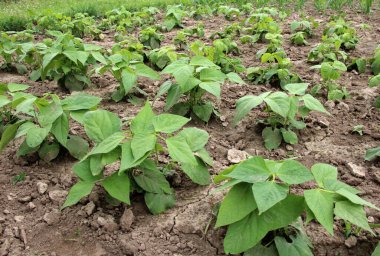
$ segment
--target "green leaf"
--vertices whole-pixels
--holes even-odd
[[[173,194],[153,193],[146,192],[144,195],[145,202],[150,212],[155,215],[163,212],[171,208],[175,205],[175,197]]]
[[[48,105],[44,107],[40,108],[40,113],[37,117],[39,124],[44,127],[51,125],[56,120],[64,113],[60,104],[54,101]]]
[[[141,76],[149,78],[153,80],[160,80],[161,78],[159,74],[149,67],[144,64],[140,63],[135,65],[134,65],[136,72],[138,76]]]
[[[62,205],[62,209],[76,204],[84,197],[90,194],[95,184],[95,183],[87,181],[80,181],[74,185],[70,190],[67,197],[65,202],[63,206]]]
[[[289,187],[285,185],[276,183],[271,181],[267,181],[263,182],[259,182],[255,183],[252,185],[252,189],[259,213],[260,214],[261,214],[266,211],[279,202],[287,197],[289,191]]]
[[[193,105],[192,108],[193,111],[195,115],[203,121],[206,122],[208,122],[213,112],[214,108],[213,104],[210,102],[208,102],[204,104]]]
[[[327,180],[337,180],[337,177],[338,173],[337,168],[331,165],[322,163],[316,163],[318,164],[314,164],[311,168],[311,171],[314,177],[317,182],[319,187],[324,187],[324,181]]]
[[[264,246],[260,244],[257,244],[255,247],[250,249],[244,253],[244,256],[278,256],[277,250],[273,244],[268,247]]]
[[[130,181],[129,176],[123,173],[119,174],[116,172],[106,178],[102,181],[102,185],[104,188],[108,193],[110,195],[118,200],[127,204],[130,204],[130,200],[129,196],[130,192]]]
[[[380,156],[380,147],[376,147],[376,148],[367,149],[366,151],[365,158],[366,161],[370,161],[374,160],[378,157]]]
[[[72,156],[79,160],[83,158],[88,152],[89,150],[89,146],[88,142],[81,137],[80,136],[70,135],[69,138],[68,138],[65,146],[69,152]]]
[[[371,255],[372,256],[380,256],[380,242],[379,242],[376,247],[375,250]]]
[[[121,85],[124,91],[123,94],[125,95],[121,95],[121,98],[127,94],[128,94],[131,89],[136,85],[137,81],[137,75],[134,70],[128,67],[129,68],[124,68],[121,73]]]
[[[74,173],[83,181],[89,182],[93,182],[94,183],[104,177],[103,176],[102,174],[95,176],[92,175],[90,168],[90,159],[86,159],[86,160],[82,162],[78,162],[75,164],[74,164],[72,168]]]
[[[285,160],[279,169],[276,173],[277,176],[284,182],[288,184],[301,184],[305,182],[313,180],[314,178],[311,172],[303,165],[299,162],[294,160]]]
[[[147,101],[144,107],[136,116],[131,122],[130,126],[131,130],[134,134],[141,133],[141,134],[154,133],[154,127],[152,122],[154,117],[154,114],[150,106],[148,101]]]
[[[196,155],[206,164],[210,166],[214,165],[213,164],[213,160],[211,156],[210,158],[210,156],[206,149],[203,148],[201,149],[197,151],[196,150]]]
[[[306,107],[310,110],[312,110],[322,112],[328,114],[330,114],[329,113],[319,101],[311,95],[309,94],[307,94],[302,97],[302,98]]]
[[[18,138],[27,134],[28,130],[34,127],[37,127],[37,125],[30,121],[26,121],[21,124],[17,130],[17,132],[15,138]],[[7,125],[5,128],[8,127]]]
[[[308,190],[304,191],[304,195],[306,203],[317,219],[321,225],[325,227],[328,232],[333,236],[333,217],[334,197],[334,193],[327,192],[317,189]]]
[[[345,183],[337,180],[329,180],[327,179],[323,181],[324,188],[329,190],[336,191],[341,190],[339,189],[344,189],[348,191],[353,194],[357,194],[361,193],[361,191],[357,189],[352,187]]]
[[[285,118],[286,118],[290,108],[290,103],[289,98],[285,93],[281,92],[275,92],[264,98],[264,100],[273,112],[274,112]]]
[[[232,82],[239,84],[245,84],[245,83],[239,75],[233,72],[231,72],[227,74],[227,78]]]
[[[308,243],[299,235],[297,236],[290,236],[291,242],[288,242],[284,237],[276,236],[275,239],[275,244],[279,253],[279,256],[313,256],[313,253],[310,248]]]
[[[378,75],[377,75],[373,77],[372,76],[369,80],[368,86],[372,88],[373,87],[379,86],[380,84],[380,74]]]
[[[9,125],[6,126],[1,136],[0,145],[0,153],[6,147],[11,140],[15,138],[17,131],[20,125],[21,125],[25,122],[22,121],[21,122],[17,122],[13,124]]]
[[[132,152],[134,159],[138,159],[142,157],[148,152],[149,152],[155,148],[156,143],[157,139],[155,134],[141,134],[139,133],[134,135],[131,141],[131,146]]]
[[[186,128],[177,134],[177,135],[184,138],[191,149],[194,152],[201,150],[207,143],[209,138],[209,134],[204,130],[198,128],[192,127],[188,128]]]
[[[190,121],[190,119],[181,116],[170,114],[161,114],[159,115],[154,117],[152,122],[155,130],[156,132],[171,133],[172,133],[178,130],[184,126],[184,125]]]
[[[350,201],[338,201],[340,202],[336,202],[334,212],[336,216],[347,221],[351,223],[372,233],[373,233],[368,223],[368,222],[365,211],[364,212],[363,206],[351,203]]]
[[[69,130],[69,121],[67,116],[66,113],[62,113],[62,115],[56,119],[52,125],[51,131],[53,135],[54,135],[58,142],[65,146],[67,141]]]
[[[1,108],[12,102],[12,101],[9,100],[7,96],[1,95],[0,96],[0,108]]]
[[[199,87],[213,95],[219,99],[220,99],[221,89],[220,84],[217,82],[201,82],[199,85]]]
[[[264,140],[265,147],[269,150],[277,149],[280,145],[282,141],[282,137],[280,131],[281,130],[276,128],[272,129],[271,127],[265,127],[262,132],[262,136]]]
[[[197,165],[187,164],[185,163],[181,165],[183,172],[185,172],[188,177],[195,183],[201,185],[206,185],[210,184],[210,175],[208,169],[205,165],[200,159],[196,158],[197,162]]]
[[[41,146],[38,151],[38,154],[40,158],[46,162],[50,162],[51,161],[57,157],[60,151],[60,145],[56,142],[50,143],[46,141],[41,145]]]
[[[181,92],[181,88],[177,85],[179,84],[173,84],[170,88],[167,95],[166,100],[165,111],[169,110],[171,108],[177,103],[180,98],[182,94]]]
[[[208,81],[221,82],[222,84],[227,77],[223,72],[217,69],[211,68],[204,68],[206,69],[202,69],[200,73],[200,80],[204,82]]]
[[[121,159],[120,168],[119,172],[121,173],[129,169],[138,165],[143,161],[145,160],[145,159],[149,154],[149,152],[141,158],[137,159],[134,158],[131,147],[131,143],[129,140],[121,145],[122,150]]]
[[[283,128],[280,129],[280,130],[283,138],[285,142],[293,145],[298,143],[298,139],[297,134],[293,132],[293,131],[289,129],[287,130]]]
[[[284,89],[288,91],[290,94],[299,95],[304,95],[309,85],[309,83],[292,83],[290,84],[286,84],[284,87]]]
[[[217,67],[217,65],[215,64],[207,58],[202,56],[193,56],[195,57],[191,58],[189,65],[195,66],[210,67]]]
[[[179,135],[172,137],[166,139],[166,142],[170,157],[175,161],[184,164],[197,165],[197,161],[190,147],[185,138]]]
[[[238,221],[242,219],[257,208],[257,207],[252,191],[252,185],[248,183],[239,183],[232,187],[223,200],[220,206],[215,227],[227,226]]]
[[[260,215],[255,211],[251,213],[243,219],[230,225],[229,225],[224,242],[225,253],[238,254],[248,250],[258,244],[265,236],[269,231],[285,227],[296,220],[304,210],[304,202],[302,197],[290,195],[286,198],[267,211]]]
[[[63,110],[69,111],[84,110],[90,109],[95,107],[100,103],[102,99],[98,97],[91,95],[83,93],[77,93],[67,97],[61,101],[62,106]]]
[[[253,96],[251,95],[245,96],[239,99],[236,103],[236,112],[233,123],[235,125],[249,113],[252,109],[261,104],[264,100],[270,93],[269,91],[258,96]]]
[[[111,112],[104,110],[96,110],[88,112],[84,115],[84,128],[88,137],[98,143],[102,141],[111,135],[121,130],[122,125],[121,121],[117,115]]]
[[[7,86],[9,92],[14,93],[12,92],[23,91],[29,88],[31,86],[26,85],[13,83],[9,83]]]
[[[380,211],[380,209],[371,203],[364,200],[358,196],[343,188],[340,189],[335,192],[342,196],[346,198],[350,201],[355,204],[366,206],[367,206],[374,209],[378,211]]]
[[[271,175],[271,171],[268,168],[266,164],[264,159],[261,157],[252,157],[242,162],[233,169],[233,171],[225,175],[227,177],[232,178],[243,181],[243,182],[254,183],[264,181]]]
[[[122,132],[118,132],[111,135],[105,139],[95,146],[87,156],[86,158],[91,155],[100,154],[104,154],[109,152],[116,148],[121,142],[125,137],[124,133]]]
[[[140,166],[139,170],[140,171],[133,174],[134,179],[138,185],[139,186],[144,190],[148,192],[155,193],[162,193],[171,194],[173,193],[169,183],[166,179],[164,175],[158,170],[154,163],[150,160],[145,160]]]
[[[26,136],[26,143],[27,143],[29,147],[33,148],[38,146],[42,143],[49,133],[50,129],[50,127],[41,128],[39,127],[34,127],[30,129],[29,129]]]

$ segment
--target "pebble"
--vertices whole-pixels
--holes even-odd
[[[33,202],[29,202],[28,205],[29,209],[35,209],[36,207],[36,206]]]
[[[357,238],[354,236],[350,236],[349,238],[345,240],[345,243],[346,247],[351,248],[356,246],[357,242]]]
[[[295,149],[290,145],[288,144],[285,146],[288,151],[292,151]]]
[[[83,209],[86,213],[88,216],[92,215],[93,211],[94,212],[96,205],[95,206],[94,202],[90,201]]]
[[[95,251],[94,256],[106,256],[107,254],[106,250],[104,249],[100,243],[96,243],[95,247]]]
[[[31,196],[24,196],[26,197],[19,198],[18,201],[23,203],[31,201],[32,197],[31,199]]]
[[[356,165],[350,162],[346,163],[346,165],[349,170],[353,176],[360,178],[364,178],[366,175],[366,169],[364,167]]]
[[[106,229],[107,231],[112,232],[118,229],[118,225],[116,224],[114,219],[113,216],[109,215],[106,215],[106,217],[98,217],[97,220],[98,224]]]
[[[39,193],[40,194],[42,195],[43,194],[47,191],[48,187],[49,186],[45,183],[40,181],[38,182],[37,183],[37,189]]]
[[[343,102],[339,102],[337,106],[338,109],[340,110],[344,110],[349,111],[350,110],[348,105],[347,104]]]
[[[55,209],[54,208],[51,212],[45,213],[44,217],[43,215],[43,220],[49,225],[53,225],[59,222],[60,218],[60,214],[61,215],[59,210]]]
[[[15,216],[14,219],[17,223],[18,221],[18,223],[23,221],[25,217],[23,216]]]
[[[64,202],[68,193],[67,191],[63,190],[54,190],[49,192],[49,197],[52,201],[60,203]]]
[[[124,213],[123,214],[120,219],[120,226],[123,231],[127,231],[130,230],[132,224],[134,220],[134,215],[131,209],[125,209]]]
[[[242,161],[247,159],[248,155],[248,153],[247,152],[235,149],[229,149],[227,153],[227,158],[230,162],[231,163],[238,163]]]

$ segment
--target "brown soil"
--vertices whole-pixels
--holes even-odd
[[[213,228],[213,207],[221,198],[223,194],[210,194],[212,187],[193,186],[185,177],[176,189],[177,205],[162,215],[154,216],[149,213],[140,196],[135,196],[131,207],[123,205],[115,207],[105,204],[103,190],[97,188],[89,197],[71,208],[59,211],[65,194],[77,180],[70,170],[74,160],[68,156],[62,156],[51,164],[40,161],[32,163],[15,158],[17,142],[8,147],[0,156],[0,255],[116,255],[195,255],[200,256],[223,255],[223,239],[225,230]],[[351,92],[352,98],[341,102],[329,102],[325,104],[332,115],[328,116],[313,114],[308,120],[308,128],[300,133],[299,144],[291,147],[283,145],[279,150],[266,151],[255,121],[261,110],[255,110],[234,129],[231,124],[237,99],[248,94],[255,94],[274,89],[267,86],[247,84],[243,86],[228,83],[223,87],[222,98],[216,104],[225,121],[211,120],[207,125],[193,120],[190,125],[208,130],[210,136],[208,149],[215,161],[212,173],[217,173],[230,164],[227,158],[227,151],[233,148],[272,159],[282,159],[288,156],[296,156],[308,167],[318,162],[330,163],[338,167],[341,180],[363,191],[363,198],[380,206],[380,162],[364,162],[365,150],[379,145],[379,113],[373,106],[374,99],[379,93],[379,89],[368,89],[367,82],[370,75],[369,71],[361,75],[351,72],[344,73],[340,81]],[[346,240],[341,223],[336,221],[335,237],[329,236],[320,225],[312,224],[306,229],[313,243],[315,255],[370,255],[378,241],[363,231],[360,236]],[[321,23],[313,38],[309,40],[310,46],[294,47],[289,42],[290,33],[289,28],[290,21],[299,17],[295,14],[282,23],[285,41],[284,48],[294,63],[294,71],[298,72],[304,80],[314,85],[321,80],[316,71],[308,70],[311,65],[306,62],[308,52],[320,39],[329,16],[310,11],[308,15],[313,16]],[[346,17],[357,30],[361,40],[356,50],[350,52],[351,56],[371,57],[375,48],[380,41],[380,16],[378,11],[368,16],[348,10]],[[126,101],[117,104],[107,99],[118,83],[110,76],[93,77],[94,86],[86,91],[104,98],[101,107],[125,117],[135,115],[140,108]],[[30,92],[39,95],[50,91],[63,97],[67,94],[58,89],[54,82],[36,83],[30,81],[27,77],[8,73],[0,73],[0,82],[14,82],[32,85]],[[263,45],[238,45],[242,51],[241,58],[247,67],[261,65],[255,54]],[[206,36],[223,28],[228,22],[222,17],[211,17],[203,20],[207,28]],[[125,231],[119,228],[119,221],[125,209],[131,209],[134,217],[131,227]],[[139,81],[151,100],[158,89],[158,85],[146,79]],[[348,169],[349,162],[365,169],[365,177],[359,177]],[[368,210],[369,221],[380,223],[380,212]],[[12,179],[22,172],[26,173],[25,181],[12,185]],[[353,127],[360,124],[364,126],[364,136],[351,133]],[[153,106],[158,113],[163,111],[164,99],[160,98]],[[114,42],[109,34],[101,45],[109,48]],[[40,194],[37,189],[39,182],[47,184],[47,192]],[[165,44],[169,44],[176,34],[176,30],[166,34]],[[369,24],[372,28],[366,31],[358,26],[363,23]],[[96,208],[88,216],[86,212],[93,202]],[[187,26],[193,26],[194,21],[186,20]],[[99,226],[106,219],[106,224]],[[379,234],[380,229],[374,229]]]

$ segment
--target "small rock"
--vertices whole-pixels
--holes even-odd
[[[327,119],[323,117],[319,117],[318,121],[317,119],[317,124],[322,128],[328,128],[330,124],[328,120]]]
[[[364,167],[356,165],[350,162],[348,163],[346,163],[347,168],[348,168],[352,175],[353,175],[359,178],[364,178],[366,175],[366,169]]]
[[[38,182],[37,183],[37,189],[39,193],[40,194],[42,195],[43,194],[47,191],[48,185],[45,183],[40,181]]]
[[[23,203],[31,201],[32,197],[31,199],[31,196],[24,196],[26,197],[19,198],[18,201]]]
[[[89,217],[94,211],[96,206],[95,206],[94,202],[90,201],[83,209],[86,213]]]
[[[5,239],[5,240],[2,245],[0,249],[0,256],[4,256],[8,255],[11,244],[9,240],[10,239]]]
[[[25,217],[23,216],[15,216],[14,219],[17,223],[18,221],[18,223],[23,221]]]
[[[107,254],[106,250],[104,249],[100,243],[96,243],[95,247],[95,251],[94,256],[106,256]]]
[[[97,221],[100,226],[104,227],[107,231],[112,232],[117,230],[118,229],[118,225],[115,223],[114,218],[110,215],[106,215],[106,217],[98,217]]]
[[[349,248],[355,247],[357,243],[357,238],[354,236],[350,236],[349,238],[345,240],[345,245]]]
[[[330,111],[334,109],[335,105],[334,101],[329,100],[327,101],[326,101],[324,105],[325,105],[326,109],[327,107],[329,111],[330,109]]]
[[[63,190],[54,190],[49,192],[49,197],[52,201],[60,203],[63,203],[65,200],[68,193],[67,191]]]
[[[288,151],[293,151],[294,149],[291,145],[287,144],[285,145],[287,146],[285,146]]]
[[[35,210],[36,206],[33,202],[29,202],[28,205],[29,209],[33,210],[34,208]]]
[[[121,228],[123,231],[127,231],[130,230],[132,224],[134,220],[134,215],[131,209],[125,209],[124,213],[123,214],[120,219],[120,224]]]
[[[60,218],[60,214],[61,215],[59,210],[55,209],[52,209],[54,210],[50,212],[45,214],[43,217],[43,220],[49,225],[53,225],[59,222]]]
[[[25,246],[27,245],[27,241],[26,232],[24,228],[21,228],[20,233],[21,238]]]
[[[341,101],[341,102],[338,103],[337,108],[340,110],[344,110],[349,111],[349,106],[345,103]]]
[[[372,216],[368,216],[367,220],[368,220],[369,223],[374,223],[375,221],[374,217]]]
[[[5,222],[5,217],[0,216],[0,223]]]
[[[242,161],[247,159],[248,155],[248,153],[247,152],[235,149],[229,149],[227,155],[227,159],[232,163],[238,163]]]

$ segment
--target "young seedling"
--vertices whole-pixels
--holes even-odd
[[[235,125],[247,115],[252,109],[265,103],[265,112],[268,114],[266,118],[257,122],[264,124],[265,126],[262,132],[262,136],[264,140],[265,147],[270,150],[276,149],[280,146],[282,141],[291,144],[298,144],[298,135],[292,130],[296,129],[299,130],[307,128],[303,120],[311,111],[316,111],[329,114],[318,100],[311,95],[305,93],[308,87],[308,83],[298,83],[294,84],[288,84],[283,87],[288,93],[280,92],[266,92],[258,96],[248,95],[239,99],[236,104],[236,112],[234,120]]]
[[[361,136],[363,135],[363,131],[364,127],[363,125],[357,125],[353,127],[352,132],[352,133],[356,133],[360,135]]]
[[[158,30],[154,27],[149,27],[140,31],[139,35],[139,39],[142,44],[147,47],[151,49],[155,49],[160,47],[162,40],[163,42],[164,36],[165,35],[155,32]]]
[[[79,182],[72,187],[62,208],[71,206],[79,202],[82,197],[88,196],[96,185],[102,186],[110,198],[131,205],[130,196],[133,192],[143,193],[146,205],[152,214],[159,214],[175,205],[175,195],[165,175],[173,170],[183,171],[195,184],[206,185],[211,181],[207,166],[212,164],[212,160],[205,148],[209,137],[206,131],[195,128],[182,128],[190,119],[170,114],[155,115],[148,102],[132,121],[128,125],[128,129],[124,127],[118,116],[113,113],[103,110],[92,111],[85,114],[83,118],[85,131],[89,138],[95,142],[95,146],[77,163],[73,167],[73,171],[79,178]],[[107,165],[119,162],[117,170],[106,170]]]
[[[379,211],[380,209],[371,203],[364,200],[358,196],[360,191],[338,180],[338,172],[336,167],[322,163],[314,164],[310,170],[296,160],[285,160],[281,161],[267,160],[259,156],[255,156],[230,167],[224,170],[213,179],[215,183],[227,181],[216,190],[230,188],[220,205],[215,227],[227,226],[227,232],[224,239],[224,253],[230,254],[261,255],[292,255],[312,256],[312,245],[302,227],[302,216],[306,216],[305,225],[312,221],[320,223],[330,235],[334,236],[334,219],[355,225],[358,229],[367,231],[374,234],[368,222],[364,206]],[[301,185],[301,190],[299,185],[307,183],[307,189]],[[292,188],[297,186],[297,194]]]

